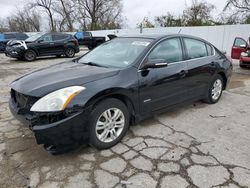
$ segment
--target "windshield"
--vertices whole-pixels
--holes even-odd
[[[151,39],[131,38],[116,38],[98,47],[91,51],[80,59],[79,58],[79,63],[83,63],[88,64],[90,63],[106,67],[114,67],[123,68],[128,66],[133,63],[136,59],[147,47],[152,41]]]
[[[40,33],[33,35],[25,40],[25,41],[32,42],[36,41],[38,39],[45,34],[43,33]]]

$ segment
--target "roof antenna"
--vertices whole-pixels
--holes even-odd
[[[182,30],[181,28],[178,33],[179,35]]]

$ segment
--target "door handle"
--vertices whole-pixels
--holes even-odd
[[[179,72],[179,76],[182,78],[184,78],[186,76],[187,72],[188,71],[183,70]]]
[[[50,43],[50,45],[54,45],[54,43]]]

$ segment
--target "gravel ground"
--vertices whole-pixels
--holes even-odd
[[[51,156],[44,150],[42,146],[38,146],[32,133],[13,118],[9,111],[7,101],[8,101],[9,83],[17,77],[32,70],[67,60],[63,58],[45,58],[32,62],[22,62],[8,58],[0,53],[0,178],[0,188],[31,187],[47,188],[66,187],[98,187],[109,188],[113,187],[122,188],[152,188],[156,187],[169,188],[199,187],[203,188],[216,187],[226,187],[230,188],[241,187],[250,187],[250,69],[239,69],[236,61],[234,72],[229,88],[218,103],[214,105],[209,105],[199,102],[159,115],[144,121],[135,126],[131,127],[127,135],[120,144],[108,150],[99,151],[89,147],[82,147],[72,152],[57,156]],[[82,50],[80,54],[86,53]]]

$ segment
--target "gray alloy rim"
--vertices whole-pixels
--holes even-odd
[[[28,60],[33,60],[35,57],[34,53],[31,51],[27,52],[26,51],[25,58]]]
[[[110,108],[102,113],[99,117],[96,124],[96,135],[99,141],[106,143],[112,142],[118,138],[122,132],[124,128],[125,122],[125,117],[123,113],[120,109],[116,108]]]
[[[220,97],[222,90],[222,81],[219,79],[218,79],[214,82],[213,86],[211,94],[212,94],[212,98],[214,101],[218,100],[219,96]]]
[[[68,49],[67,50],[67,54],[69,57],[73,57],[74,55],[74,50],[70,48]]]

